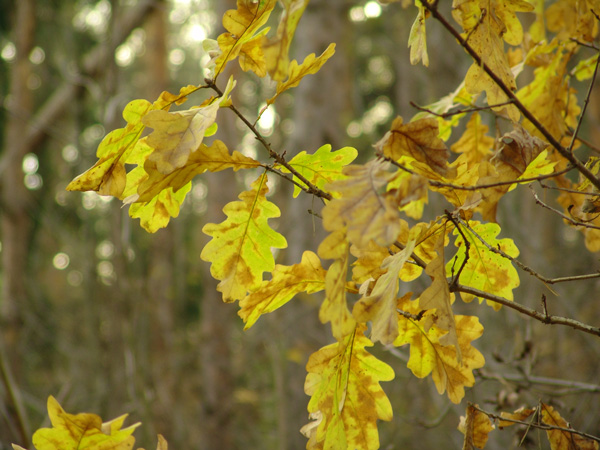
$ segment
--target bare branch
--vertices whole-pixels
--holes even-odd
[[[508,105],[515,103],[511,100],[493,105],[484,106],[480,107],[474,107],[466,109],[462,109],[452,112],[441,113],[437,113],[429,109],[420,106],[416,104],[412,101],[409,102],[411,106],[421,111],[426,112],[433,115],[437,117],[444,118],[451,117],[455,115],[475,112],[493,109],[494,108]]]
[[[600,227],[576,220],[570,217],[558,210],[548,205],[541,200],[535,191],[532,188],[531,190],[537,204],[557,214],[561,217],[574,225],[592,229],[600,229]]]

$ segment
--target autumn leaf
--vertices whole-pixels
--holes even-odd
[[[386,185],[394,178],[395,174],[387,171],[390,166],[389,162],[378,160],[373,160],[364,165],[351,165],[344,168],[342,173],[348,177],[329,184],[325,188],[339,193],[341,197],[332,199],[323,210],[323,225],[326,230],[333,231],[347,227],[348,239],[354,244],[360,247],[365,247],[372,238],[379,245],[386,246],[394,242],[400,230],[399,213],[394,195],[383,190]]]
[[[231,168],[235,171],[259,167],[259,162],[236,151],[230,154],[224,143],[217,139],[209,146],[203,144],[191,154],[185,165],[174,170],[166,175],[159,171],[157,163],[148,158],[143,166],[146,176],[133,187],[138,195],[126,202],[145,202],[149,201],[165,189],[170,187],[176,192],[191,181],[195,176],[206,171],[216,172]]]
[[[217,38],[219,50],[213,55],[213,66],[214,80],[218,77],[227,63],[239,57],[240,67],[245,71],[251,70],[261,77],[265,76],[267,72],[265,57],[261,46],[264,34],[268,31],[268,28],[260,29],[267,21],[276,3],[276,0],[262,0],[257,2],[250,0],[237,0],[237,10],[227,10],[223,17],[223,26],[227,31]]]
[[[420,119],[404,124],[402,117],[398,116],[393,122],[391,128],[375,146],[376,149],[379,153],[398,161],[402,156],[407,156],[425,164],[433,171],[443,176],[452,177],[452,171],[448,165],[449,152],[444,143],[438,136],[438,124],[437,120],[430,118]]]
[[[432,284],[426,289],[422,293],[419,300],[420,307],[425,310],[434,309],[436,310],[434,322],[437,327],[448,332],[446,335],[440,338],[440,344],[455,346],[457,358],[460,364],[462,357],[459,345],[454,314],[452,308],[452,300],[448,284],[444,267],[444,249],[446,238],[446,227],[443,225],[436,244],[435,249],[437,256],[427,264],[425,271],[432,279]]]
[[[148,136],[147,144],[155,150],[148,156],[148,160],[154,162],[158,171],[163,174],[168,174],[185,165],[191,153],[199,147],[206,131],[215,122],[219,106],[218,101],[206,106],[183,111],[169,112],[162,110],[150,111],[142,119],[143,124],[155,130]]]
[[[309,0],[283,0],[282,2],[284,9],[277,30],[275,38],[266,38],[266,40],[262,45],[262,50],[265,56],[267,70],[269,74],[274,81],[282,81],[288,76],[289,60],[289,48],[298,24],[307,5]]]
[[[456,254],[446,265],[446,276],[454,276],[464,262],[465,265],[458,280],[461,284],[481,290],[494,295],[500,296],[509,300],[513,300],[513,289],[519,286],[520,282],[518,274],[511,261],[492,251],[473,234],[477,233],[491,248],[498,248],[515,259],[519,255],[519,251],[512,239],[507,238],[501,239],[496,238],[500,231],[500,225],[493,223],[484,224],[474,221],[469,221],[470,229],[461,228],[470,243],[470,250],[465,264],[466,248],[462,235],[455,229],[453,234],[457,236],[454,244],[459,248]],[[471,302],[475,296],[461,292],[460,295],[465,302]],[[488,300],[487,303],[496,310],[500,309],[502,305]]]
[[[324,259],[333,259],[334,261],[328,269],[325,279],[325,286],[326,296],[319,311],[319,318],[322,323],[331,322],[333,336],[338,340],[340,340],[347,336],[355,327],[356,323],[348,308],[346,293],[346,283],[349,260],[349,244],[347,239],[345,230],[339,230],[331,233],[323,240],[319,246],[318,251],[319,256]]]
[[[142,203],[135,203],[130,206],[129,211],[130,218],[140,218],[140,225],[148,232],[153,233],[167,226],[171,217],[178,217],[181,205],[191,188],[191,182],[189,182],[174,193],[174,188],[170,187],[162,190],[148,202]]]
[[[499,430],[516,424],[517,423],[513,421],[524,421],[537,411],[533,409],[522,407],[512,413],[501,412],[500,417],[506,419],[510,420],[504,420],[500,419],[498,424]]]
[[[458,427],[459,431],[465,435],[463,446],[463,450],[483,449],[487,443],[488,439],[488,435],[495,427],[492,423],[491,419],[484,413],[478,410],[478,405],[473,405],[469,404],[466,412],[466,416],[461,416],[459,425]]]
[[[411,256],[416,243],[414,238],[407,243],[405,248],[397,254],[387,257],[381,265],[381,269],[387,272],[378,278],[371,292],[363,297],[354,305],[352,313],[355,319],[360,323],[372,322],[371,338],[372,342],[380,341],[383,345],[391,344],[396,338],[398,334],[398,325],[396,309],[396,297],[399,286],[399,273],[406,262]]]
[[[364,336],[365,326],[359,326],[341,341],[322,348],[310,356],[306,367],[308,372],[305,383],[305,392],[312,397],[307,407],[311,417],[318,418],[317,423],[306,425],[302,431],[310,438],[307,449],[343,449],[374,450],[379,448],[379,438],[376,420],[384,420],[388,421],[392,419],[392,408],[388,398],[380,386],[380,382],[393,380],[394,374],[392,368],[367,352],[365,348],[373,345],[371,341]]]
[[[291,166],[299,173],[304,176],[307,180],[322,190],[326,184],[346,177],[342,173],[342,169],[353,161],[358,154],[357,150],[351,147],[345,147],[335,151],[331,152],[331,144],[326,144],[321,147],[313,154],[308,154],[303,151],[294,156],[288,163]],[[297,197],[301,191],[300,187],[295,184],[293,196]],[[290,171],[281,165],[280,170],[286,174]],[[295,181],[303,185],[301,180],[294,176]]]
[[[451,150],[456,153],[465,154],[465,160],[470,166],[484,160],[489,159],[492,155],[495,143],[495,139],[488,135],[489,127],[482,123],[480,115],[476,112],[472,114],[463,134],[457,142],[452,145]]]
[[[128,450],[133,448],[136,439],[132,436],[133,431],[138,427],[140,422],[126,428],[121,428],[127,415],[121,416],[111,421],[103,423],[100,417],[94,414],[84,413],[74,415],[66,413],[54,397],[50,396],[47,403],[48,412],[53,428],[41,428],[34,433],[32,441],[37,450],[77,450],[81,449],[92,450]]]
[[[410,61],[412,65],[414,65],[421,61],[425,67],[429,65],[429,59],[427,51],[425,20],[427,16],[426,10],[419,0],[415,0],[415,4],[418,9],[418,14],[411,28],[409,35],[408,45],[410,48]]]
[[[445,391],[452,403],[459,403],[465,394],[464,388],[473,386],[475,381],[472,370],[483,367],[485,361],[483,355],[470,344],[482,335],[483,329],[477,317],[457,315],[455,319],[458,338],[458,343],[462,357],[462,363],[458,362],[456,347],[443,344],[439,342],[448,332],[439,328],[435,325],[429,326],[433,320],[433,312],[429,311],[424,313],[423,318],[418,322],[400,315],[398,317],[399,335],[393,344],[397,347],[410,344],[410,356],[407,366],[416,377],[423,378],[431,374],[437,390],[442,395]],[[398,308],[406,312],[417,315],[421,312],[421,308],[417,300],[402,299],[398,303]]]
[[[167,109],[173,104],[181,104],[186,100],[188,95],[200,88],[196,86],[190,85],[181,88],[179,94],[172,94],[166,91],[162,93],[156,101],[152,104],[145,100],[134,100],[127,105],[123,112],[123,116],[127,123],[125,127],[113,131],[106,135],[98,147],[97,152],[98,161],[88,170],[74,179],[67,187],[67,191],[95,191],[102,195],[110,195],[121,199],[126,185],[126,175],[125,164],[139,139],[145,127],[141,120],[149,111]]]
[[[543,423],[552,427],[558,427],[562,429],[550,429],[546,430],[547,436],[551,446],[551,450],[598,450],[599,446],[598,442],[580,435],[563,430],[564,429],[572,429],[568,422],[560,416],[560,415],[551,405],[540,404],[542,420]]]
[[[206,224],[201,231],[213,238],[202,250],[201,257],[204,261],[211,262],[211,273],[214,278],[221,281],[217,288],[223,295],[224,301],[229,302],[244,298],[248,292],[256,290],[262,284],[262,273],[272,271],[275,265],[272,248],[285,248],[287,243],[284,237],[272,229],[268,224],[268,219],[280,216],[280,209],[265,198],[268,190],[266,172],[252,183],[251,190],[242,192],[239,196],[240,201],[228,203],[223,209],[228,218],[220,224]]]
[[[267,106],[273,104],[279,95],[288,90],[297,86],[304,77],[308,75],[317,73],[327,60],[332,57],[335,52],[335,44],[331,43],[327,48],[320,56],[316,57],[314,53],[308,54],[300,66],[296,60],[292,60],[288,69],[288,78],[284,81],[279,81],[276,87],[276,94],[266,101]]]
[[[263,281],[260,287],[240,301],[241,309],[238,313],[245,323],[245,329],[250,328],[258,319],[262,315],[276,310],[292,299],[297,294],[303,292],[311,294],[325,289],[325,278],[326,272],[321,266],[319,257],[311,251],[304,251],[301,262],[292,266],[276,265],[272,272],[272,279],[268,281]]]

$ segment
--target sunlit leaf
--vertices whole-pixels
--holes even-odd
[[[305,251],[299,264],[290,266],[276,265],[272,272],[272,280],[264,281],[258,289],[240,301],[241,309],[238,313],[245,323],[245,329],[250,328],[261,315],[271,312],[279,308],[289,301],[297,294],[303,292],[311,294],[325,289],[325,278],[326,272],[322,267],[318,256],[310,251]]]
[[[41,428],[34,433],[32,441],[37,450],[128,450],[133,448],[136,439],[132,436],[133,431],[138,427],[140,422],[126,428],[121,428],[127,415],[121,416],[109,422],[103,423],[100,417],[94,414],[84,413],[74,415],[66,413],[54,397],[50,396],[47,405],[52,428]]]
[[[219,224],[206,224],[201,231],[213,238],[202,250],[201,257],[204,261],[211,262],[211,273],[214,278],[221,281],[217,289],[222,292],[224,301],[232,301],[244,298],[248,292],[255,291],[262,282],[262,274],[273,270],[275,265],[272,248],[285,248],[287,244],[286,239],[269,226],[268,219],[279,217],[280,209],[265,198],[268,190],[266,172],[252,183],[251,190],[242,192],[239,196],[240,201],[228,203],[223,209],[228,219]]]
[[[367,352],[364,348],[374,345],[364,334],[365,326],[360,326],[343,340],[322,348],[310,357],[307,366],[308,373],[305,384],[305,393],[312,396],[307,409],[312,417],[318,418],[318,424],[310,424],[302,430],[310,437],[307,449],[342,449],[375,450],[379,448],[379,437],[376,421],[381,420],[392,420],[392,409],[388,398],[380,386],[380,381],[390,381],[395,377],[392,368]]]
[[[410,48],[410,62],[414,65],[421,61],[425,67],[429,65],[429,57],[427,52],[426,33],[425,21],[426,17],[426,11],[420,1],[421,0],[416,0],[415,3],[418,8],[418,14],[411,28],[409,35],[408,45]]]
[[[488,416],[477,409],[478,405],[469,405],[466,412],[466,416],[461,416],[458,428],[465,436],[463,446],[463,450],[468,450],[483,449],[487,443],[489,432],[495,428],[491,420]]]
[[[288,163],[299,173],[304,176],[307,180],[322,190],[326,184],[345,177],[342,173],[342,169],[353,161],[358,154],[357,150],[351,147],[345,147],[335,151],[331,152],[331,144],[326,144],[321,147],[313,154],[308,154],[303,151],[294,156]],[[301,190],[299,186],[294,186],[294,197],[297,197]],[[280,167],[281,172],[290,173],[285,167]],[[303,184],[303,182],[294,176],[296,182]]]
[[[485,361],[483,355],[470,344],[482,335],[483,329],[477,317],[457,315],[455,317],[458,340],[462,361],[458,361],[456,347],[442,344],[439,340],[448,333],[434,325],[428,326],[433,322],[432,312],[426,312],[421,320],[417,321],[399,315],[399,336],[394,342],[395,347],[410,344],[410,356],[407,367],[419,378],[423,378],[431,374],[439,394],[446,392],[450,400],[454,403],[459,403],[465,395],[464,387],[473,386],[475,381],[472,370],[483,367]],[[398,308],[412,314],[419,314],[421,309],[417,300],[413,301],[402,299],[398,304]]]
[[[461,228],[470,243],[470,249],[468,258],[459,278],[460,283],[513,301],[513,289],[519,286],[520,282],[518,274],[511,261],[492,251],[477,238],[470,230]],[[519,251],[512,239],[507,238],[501,239],[496,238],[500,231],[500,226],[494,223],[485,224],[473,221],[468,224],[491,248],[499,248],[505,253],[514,258],[519,255]],[[457,236],[455,242],[458,249],[457,253],[446,265],[446,276],[454,276],[465,260],[466,254],[466,247],[462,235],[455,229],[453,234]],[[466,302],[472,301],[474,296],[470,294],[460,293],[462,299]],[[488,304],[496,310],[501,308],[500,304],[488,300]]]

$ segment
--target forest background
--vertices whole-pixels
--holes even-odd
[[[127,412],[144,426],[136,431],[139,446],[152,448],[160,432],[174,448],[303,448],[306,440],[298,431],[307,421],[307,398],[302,389],[309,355],[332,340],[326,327],[319,323],[315,299],[301,299],[261,319],[261,325],[245,331],[234,306],[224,304],[199,254],[209,238],[199,231],[206,222],[221,222],[223,205],[233,200],[249,180],[234,174],[213,174],[196,181],[176,221],[151,236],[118,203],[92,193],[69,193],[64,190],[71,179],[94,163],[97,145],[107,132],[122,125],[121,111],[132,98],[155,99],[160,92],[201,80],[208,55],[202,48],[202,40],[220,35],[222,13],[235,7],[235,0],[111,1],[6,0],[0,3],[0,93],[2,97],[0,173],[1,332],[0,449],[10,448],[11,441],[26,446],[34,430],[47,425],[46,398],[53,394],[68,411],[93,411],[108,419]],[[335,55],[318,74],[306,78],[297,89],[288,92],[258,123],[261,133],[290,156],[303,150],[313,152],[326,142],[336,149],[349,145],[358,149],[360,163],[372,155],[371,145],[385,134],[395,116],[412,117],[417,111],[409,102],[424,106],[455,90],[471,63],[458,45],[451,45],[444,29],[430,25],[427,38],[431,53],[429,68],[410,65],[407,42],[415,12],[371,1],[311,0],[295,37],[292,53],[297,58],[323,51],[331,41],[337,44]],[[467,390],[466,399],[492,410],[512,410],[541,401],[557,404],[578,430],[600,430],[599,349],[596,338],[562,327],[548,327],[504,309],[499,312],[478,308],[476,313],[486,325],[486,336],[475,344],[486,357],[486,367],[476,372],[477,385]],[[455,405],[438,393],[430,379],[419,380],[406,369],[407,352],[380,348],[372,351],[395,368],[396,380],[383,386],[394,405],[394,421],[379,423],[381,447],[461,448],[463,436],[455,430],[466,404]],[[521,191],[504,197],[497,212],[504,232],[516,241],[522,259],[542,273],[588,273],[597,269],[598,256],[585,250],[582,235]],[[551,298],[552,312],[594,324],[597,281],[552,286],[553,293],[524,275],[515,295],[526,305],[538,307],[542,293]],[[278,226],[291,245],[280,257],[290,265],[298,261],[303,249],[315,249],[322,238],[311,214],[311,198],[289,202],[291,187],[279,182],[274,195],[286,218]],[[238,82],[234,95],[243,112],[255,117],[272,86],[229,65]],[[251,157],[259,151],[254,136],[231,115],[228,122],[220,122],[220,140]],[[584,134],[591,142],[598,142],[599,90],[593,89]],[[511,431],[496,435],[487,448],[508,448],[517,438]],[[477,306],[461,304],[458,311],[472,313]]]

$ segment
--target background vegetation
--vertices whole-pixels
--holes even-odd
[[[223,11],[236,7],[234,0],[103,0],[97,1],[17,0],[0,2],[0,93],[2,97],[0,170],[1,268],[0,333],[2,380],[0,387],[0,450],[16,441],[26,447],[34,430],[46,424],[46,398],[52,393],[68,411],[93,411],[108,419],[126,412],[145,425],[136,432],[138,445],[153,449],[157,433],[164,434],[173,448],[303,448],[306,440],[298,431],[307,421],[307,396],[302,392],[308,356],[331,340],[328,330],[318,322],[318,303],[306,298],[263,318],[261,326],[245,331],[234,307],[223,303],[199,255],[208,238],[199,231],[206,222],[221,222],[223,204],[234,200],[248,180],[241,176],[218,174],[196,181],[178,219],[152,236],[145,233],[118,203],[92,193],[66,193],[66,184],[95,161],[95,149],[105,133],[122,125],[121,111],[132,98],[155,99],[160,92],[201,80],[209,56],[202,50],[202,40],[220,35]],[[298,89],[286,94],[258,124],[261,133],[290,156],[302,150],[314,151],[327,141],[335,149],[350,145],[358,149],[360,163],[372,155],[371,144],[385,134],[395,116],[411,117],[417,112],[410,102],[425,106],[457,88],[471,62],[440,26],[429,26],[430,67],[410,66],[406,43],[415,12],[370,1],[310,0],[294,42],[293,53],[297,59],[337,42],[336,54],[318,74],[305,79]],[[487,358],[466,398],[489,410],[510,410],[542,400],[557,405],[576,428],[594,433],[600,428],[599,346],[596,338],[564,327],[546,326],[507,309],[497,312],[462,303],[457,312],[478,315],[487,332],[475,345]],[[406,368],[407,352],[377,349],[373,352],[393,366],[397,379],[384,387],[394,406],[394,421],[379,423],[381,448],[460,448],[463,438],[455,429],[466,408],[438,395],[430,379],[417,380]],[[512,236],[521,252],[521,260],[547,276],[596,272],[598,256],[584,249],[583,236],[519,189],[502,200],[498,213],[505,234]],[[523,274],[516,296],[522,304],[538,309],[542,293],[553,313],[597,325],[598,278],[585,283],[552,285],[551,290]],[[291,186],[275,185],[278,204],[285,214],[279,228],[290,244],[280,262],[295,264],[304,249],[315,249],[322,239],[306,210],[313,206],[309,197],[289,203]],[[268,87],[264,82],[228,66],[239,82],[234,94],[242,112],[255,116]],[[228,146],[252,157],[258,151],[256,139],[231,116],[218,133]],[[599,91],[591,92],[588,118],[582,133],[589,142],[598,141]],[[507,448],[521,437],[510,431],[495,436],[487,448]],[[586,91],[581,85],[580,104]]]

